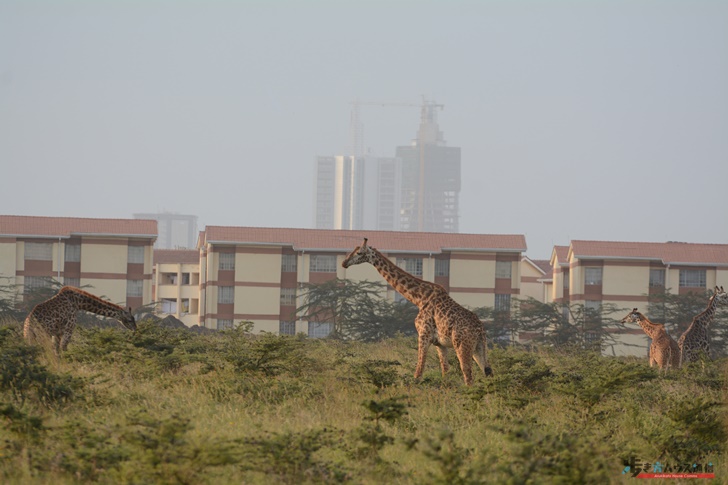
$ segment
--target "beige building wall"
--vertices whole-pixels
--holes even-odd
[[[128,247],[125,243],[115,244],[95,244],[92,239],[84,238],[82,242],[81,253],[81,267],[83,273],[93,273],[109,275],[116,275],[117,277],[125,279],[127,273],[128,251]]]
[[[235,281],[242,281],[262,283],[280,283],[281,267],[281,254],[236,253],[235,262]]]
[[[543,273],[531,263],[522,259],[519,265],[520,271],[520,291],[519,298],[526,300],[527,298],[531,298],[544,303],[544,284],[536,280],[543,277]]]
[[[17,250],[15,242],[4,242],[0,238],[0,275],[3,279],[0,283],[5,284],[15,284],[16,272],[19,268],[17,266],[17,259],[16,252]]]
[[[605,264],[603,268],[602,279],[603,277],[602,292],[605,298],[611,295],[628,295],[641,296],[645,295],[649,282],[649,266],[643,266],[621,265],[618,263],[612,264]]]

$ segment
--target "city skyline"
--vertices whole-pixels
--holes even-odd
[[[171,211],[198,216],[200,225],[312,228],[312,159],[318,154],[348,152],[352,101],[360,99],[361,149],[370,156],[393,156],[392,148],[414,138],[422,95],[445,106],[437,113],[449,146],[462,148],[458,232],[473,234],[526,234],[531,258],[548,258],[553,246],[579,240],[727,243],[728,227],[722,215],[728,167],[728,38],[728,3],[709,0],[599,0],[577,3],[568,0],[455,2],[355,1],[187,2],[102,2],[11,0],[0,3],[0,160],[9,183],[0,197],[1,212],[23,215],[122,218],[138,213]]]

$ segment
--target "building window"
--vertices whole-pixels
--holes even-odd
[[[81,244],[65,244],[65,262],[80,262],[81,248]]]
[[[495,294],[495,303],[494,310],[497,312],[509,312],[511,304],[511,294]]]
[[[570,286],[570,272],[566,271],[562,273],[563,285],[563,289],[569,290]]]
[[[80,287],[80,278],[76,277],[64,277],[64,285],[68,286],[79,287]]]
[[[585,309],[585,321],[587,322],[594,323],[601,322],[601,318],[602,302],[597,300],[585,300],[584,311]]]
[[[143,280],[127,280],[127,297],[143,297]]]
[[[52,261],[52,243],[47,243],[25,242],[25,247],[24,260],[42,261]]]
[[[281,288],[280,295],[280,305],[296,305],[296,288]]]
[[[235,270],[235,253],[219,253],[219,265],[218,270]]]
[[[496,261],[496,273],[495,278],[506,278],[510,279],[512,276],[512,265],[510,261]]]
[[[190,285],[191,282],[190,273],[182,273],[181,276],[181,284],[184,285]]]
[[[190,311],[190,299],[181,299],[181,314],[188,314]]]
[[[234,303],[234,286],[219,286],[218,289],[218,304],[230,304]]]
[[[435,276],[442,277],[448,277],[450,274],[450,259],[435,259]]]
[[[665,287],[665,269],[650,269],[649,278],[649,287]]]
[[[222,330],[229,330],[233,328],[233,320],[231,319],[217,319],[217,330],[221,331]]]
[[[312,255],[310,262],[310,272],[316,272],[335,273],[337,268],[336,263],[336,255]]]
[[[168,314],[173,314],[177,313],[177,299],[161,299],[161,312]]]
[[[282,257],[281,272],[297,272],[297,255],[293,254],[283,254]]]
[[[585,285],[602,285],[602,267],[585,267]]]
[[[295,327],[295,322],[287,322],[281,321],[279,324],[279,334],[282,335],[295,335],[296,325]]]
[[[683,287],[706,288],[706,270],[680,270],[679,281],[679,286]]]
[[[421,277],[423,273],[423,265],[422,258],[397,258],[397,263],[399,267],[403,269],[410,274],[419,277]]]
[[[333,330],[333,324],[329,323],[317,322],[308,322],[308,336],[311,338],[324,338],[330,335]]]
[[[24,285],[25,293],[36,289],[45,288],[50,288],[52,281],[50,277],[42,276],[26,276],[24,279]]]
[[[128,246],[128,263],[133,264],[144,264],[145,247],[143,246]]]

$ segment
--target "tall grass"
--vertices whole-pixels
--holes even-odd
[[[267,335],[254,337],[237,330],[207,336],[156,327],[143,321],[136,334],[119,329],[79,329],[68,351],[59,359],[44,349],[24,344],[19,322],[6,322],[0,329],[0,477],[1,483],[192,483],[196,484],[257,483],[467,484],[472,483],[622,483],[630,479],[622,472],[629,461],[670,464],[712,462],[718,483],[728,483],[728,470],[724,456],[727,439],[725,362],[704,362],[666,375],[648,367],[646,359],[612,358],[576,349],[491,349],[494,378],[479,376],[474,386],[465,388],[453,354],[450,373],[442,377],[435,352],[431,352],[422,381],[412,381],[417,350],[415,338],[397,338],[370,344]]]

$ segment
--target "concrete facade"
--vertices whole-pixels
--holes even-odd
[[[3,283],[19,285],[22,295],[28,288],[49,286],[52,280],[65,285],[85,287],[88,291],[120,305],[135,308],[152,302],[152,249],[156,236],[156,221],[128,219],[98,219],[14,216],[1,215],[0,220],[0,278],[4,278]]]

